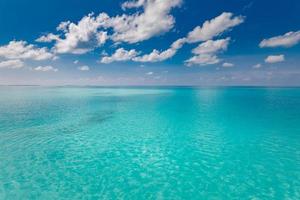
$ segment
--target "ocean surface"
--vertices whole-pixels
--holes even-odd
[[[1,86],[0,91],[0,199],[31,199],[127,199],[173,199],[227,199],[262,199],[295,200],[300,199],[300,88],[254,88],[248,87],[190,88],[186,87],[144,88],[56,87],[29,87]]]

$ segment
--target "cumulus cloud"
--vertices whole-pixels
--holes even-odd
[[[128,8],[135,8],[143,6],[145,4],[146,0],[138,0],[134,1],[127,1],[122,4],[122,9],[125,10]]]
[[[180,5],[181,0],[140,0],[136,1],[127,1],[122,5],[123,9],[141,7],[143,12],[137,11],[131,14],[124,14],[113,17],[109,17],[106,13],[100,13],[97,17],[92,13],[82,18],[77,24],[69,21],[61,22],[56,30],[62,32],[62,36],[52,33],[40,37],[35,41],[42,42],[49,42],[56,41],[53,50],[57,53],[61,53],[84,54],[104,44],[108,39],[112,39],[115,42],[121,42],[134,43],[146,40],[154,36],[162,34],[170,30],[175,25],[175,19],[170,13],[171,9]],[[112,35],[108,35],[107,29],[112,29]]]
[[[290,47],[295,45],[299,43],[300,41],[300,31],[296,31],[298,32],[289,32],[283,35],[274,37],[267,39],[262,40],[259,45],[261,48],[268,47]]]
[[[212,39],[217,36],[221,35],[224,32],[244,22],[244,17],[240,16],[233,17],[233,14],[228,12],[223,12],[223,13],[215,18],[208,21],[205,21],[202,27],[198,26],[192,31],[188,34],[187,41],[190,43],[204,41]]]
[[[7,68],[14,69],[21,68],[25,65],[24,64],[21,60],[16,59],[18,60],[12,60],[0,61],[0,68]]]
[[[186,65],[190,66],[195,64],[202,65],[206,65],[215,64],[220,62],[220,60],[217,56],[217,53],[227,50],[229,44],[230,38],[225,38],[227,39],[223,39],[212,41],[214,40],[209,40],[199,45],[194,50],[193,48],[192,53],[195,55],[189,59],[185,61]]]
[[[111,17],[104,13],[100,13],[97,17],[92,13],[82,18],[77,24],[69,21],[60,23],[56,30],[63,32],[62,36],[50,33],[37,39],[37,41],[44,42],[56,41],[53,50],[56,53],[63,53],[84,54],[104,44],[109,38],[118,44],[121,42],[131,43],[135,43],[143,41],[164,33],[172,29],[175,23],[175,19],[170,13],[173,8],[180,6],[182,0],[134,0],[128,1],[122,4],[123,10],[137,8],[138,10],[129,14],[124,14]],[[100,62],[105,63],[110,63],[116,61],[124,61],[131,60],[137,62],[159,62],[173,57],[182,46],[186,43],[193,43],[201,41],[205,42],[192,51],[196,57],[190,60],[204,60],[210,58],[213,60],[207,63],[212,63],[220,61],[215,54],[220,51],[226,50],[229,39],[225,39],[216,41],[212,41],[211,39],[240,24],[244,21],[244,17],[240,16],[235,16],[231,13],[225,12],[215,18],[205,22],[202,27],[198,26],[185,37],[177,40],[167,49],[162,51],[155,49],[148,54],[140,55],[135,49],[128,51],[122,48],[117,49],[115,53],[110,56],[104,54]],[[108,30],[112,31],[111,35],[108,35]]]
[[[56,30],[64,32],[62,38],[57,35],[51,33],[45,36],[42,36],[35,41],[42,42],[47,42],[56,41],[53,49],[55,53],[63,53],[82,54],[86,53],[104,44],[108,38],[107,32],[98,29],[103,26],[105,22],[108,18],[108,14],[102,13],[95,17],[93,13],[85,16],[76,24],[68,21],[66,22],[61,22]]]
[[[191,66],[195,64],[205,66],[203,65],[208,65],[215,64],[220,62],[220,60],[216,55],[206,54],[199,54],[201,55],[196,55],[185,61],[185,63],[187,66]]]
[[[63,53],[84,54],[104,44],[109,38],[117,43],[123,42],[130,43],[135,43],[143,41],[164,33],[173,28],[175,23],[175,19],[170,13],[173,8],[180,6],[183,0],[131,0],[122,4],[123,10],[137,8],[139,9],[129,14],[124,14],[111,17],[104,13],[100,13],[97,17],[92,13],[84,17],[77,23],[73,23],[69,21],[60,23],[56,30],[63,33],[59,35],[50,33],[37,39],[40,42],[47,42],[56,41],[53,50],[56,53]],[[192,51],[196,56],[189,60],[194,61],[199,60],[201,64],[203,60],[208,60],[208,63],[220,62],[215,53],[226,49],[230,39],[225,39],[216,41],[212,41],[211,39],[240,24],[244,21],[244,17],[240,16],[235,16],[231,13],[225,12],[215,18],[205,22],[202,27],[198,26],[185,37],[177,40],[167,49],[162,51],[155,49],[148,54],[140,55],[135,49],[128,51],[122,48],[117,49],[115,53],[110,56],[104,54],[100,62],[105,63],[110,63],[116,61],[124,61],[131,60],[137,62],[159,62],[173,57],[177,52],[186,42],[193,43],[201,41],[205,42]],[[108,30],[112,31],[111,35],[108,35]]]
[[[57,72],[58,70],[58,69],[51,66],[39,66],[33,69],[36,71],[47,72],[52,71],[53,72]]]
[[[52,33],[48,33],[50,34],[44,35],[42,36],[37,39],[36,38],[36,42],[49,42],[56,41],[60,39],[59,36]]]
[[[268,56],[265,60],[266,63],[274,63],[283,62],[285,59],[284,55],[272,55]]]
[[[191,51],[195,54],[214,54],[218,52],[227,50],[228,45],[230,40],[230,38],[225,38],[227,39],[213,40],[209,40],[205,42],[200,44],[200,45]]]
[[[221,65],[224,67],[233,67],[235,65],[232,63],[228,63],[226,62]]]
[[[120,48],[116,50],[115,53],[110,56],[106,56],[102,57],[101,61],[99,62],[107,64],[110,63],[111,63],[115,61],[127,61],[132,59],[138,55],[138,53],[137,51],[133,49],[128,51],[123,48]]]
[[[233,27],[238,25],[244,21],[244,19],[242,16],[234,17],[232,13],[222,13],[221,15],[211,20],[204,23],[202,27],[198,26],[194,30],[190,32],[186,38],[181,38],[174,42],[168,50],[162,51],[155,49],[149,54],[145,54],[145,55],[134,58],[133,60],[139,62],[156,62],[165,60],[174,56],[177,52],[186,42],[191,43],[202,41],[206,41],[193,50],[193,53],[197,55],[186,61],[189,65],[196,64],[198,60],[200,64],[204,65],[206,59],[208,64],[214,64],[219,62],[219,59],[214,55],[218,52],[226,50],[230,40],[230,38],[223,39],[214,41],[210,39],[219,35],[225,31]],[[198,56],[201,54],[210,54],[208,55],[204,55]]]
[[[149,54],[146,54],[132,59],[135,61],[140,62],[156,62],[165,60],[170,58],[174,56],[181,47],[187,42],[191,43],[201,41],[206,41],[193,50],[193,53],[197,55],[190,60],[189,64],[196,64],[197,60],[202,64],[204,64],[204,60],[207,60],[209,64],[214,64],[220,60],[217,57],[211,54],[215,54],[218,52],[223,51],[227,49],[230,39],[231,38],[222,39],[214,41],[212,40],[206,40],[218,35],[225,30],[237,25],[242,22],[243,18],[241,17],[236,17],[232,18],[233,14],[231,13],[223,13],[223,14],[210,21],[207,21],[204,23],[202,31],[198,32],[200,27],[194,29],[194,31],[190,32],[186,38],[181,38],[177,40],[173,43],[169,49],[162,51],[155,49]],[[210,54],[209,56],[199,56],[199,54]],[[194,39],[197,37],[202,37],[202,40]],[[201,36],[201,34],[206,34],[206,36]],[[209,33],[211,36],[207,37]],[[222,25],[222,28],[218,27]]]
[[[175,55],[176,51],[172,49],[168,49],[164,51],[160,52],[158,50],[154,49],[150,54],[145,54],[145,55],[133,58],[134,61],[139,62],[156,62],[165,60]]]
[[[178,50],[179,49],[183,46],[186,40],[185,38],[181,38],[172,43],[172,44],[169,49],[162,51],[156,50],[158,49],[154,49],[151,53],[138,56],[139,53],[135,50],[128,51],[123,49],[123,48],[118,49],[112,56],[104,56],[101,61],[103,63],[110,63],[116,61],[122,61],[131,60],[137,62],[157,62],[165,60],[174,56]]]
[[[54,59],[55,57],[54,53],[49,52],[47,48],[39,48],[31,44],[27,44],[27,42],[23,41],[10,41],[8,45],[0,46],[0,57],[2,57],[8,59],[24,59],[39,60]]]
[[[83,66],[78,67],[78,70],[83,71],[89,71],[90,70],[89,66],[85,65]]]
[[[105,43],[108,38],[106,31],[100,31],[98,30],[104,22],[102,21],[108,17],[106,14],[101,14],[96,17],[92,15],[94,14],[90,14],[82,18],[77,24],[73,23],[64,23],[63,28],[61,24],[59,30],[63,30],[65,33],[63,39],[58,39],[56,43],[54,48],[55,52],[60,53],[64,53],[83,54],[92,50],[96,47],[100,46]]]
[[[165,60],[170,58],[174,56],[179,49],[183,46],[186,40],[185,38],[181,38],[172,43],[171,47],[168,49],[161,52],[155,49],[149,54],[146,54],[142,56],[140,56],[133,58],[133,61],[140,62],[156,62]]]
[[[202,27],[198,26],[192,31],[188,33],[186,38],[186,42],[191,43],[200,42],[204,42],[200,44],[196,48],[191,51],[195,55],[184,62],[187,66],[196,65],[208,65],[215,64],[220,62],[220,60],[217,56],[217,54],[223,51],[227,50],[230,38],[215,40],[211,40],[218,36],[236,26],[244,22],[244,17],[240,16],[235,16],[231,13],[225,12],[220,15],[208,21],[205,21]],[[225,66],[229,66],[226,63]]]
[[[141,12],[137,12],[131,15],[124,14],[120,16],[112,17],[106,21],[105,27],[109,28],[113,28],[114,32],[111,38],[115,41],[131,43],[134,43],[146,40],[154,36],[162,34],[168,31],[173,27],[175,23],[175,18],[170,14],[171,8],[177,7],[181,4],[181,0],[139,0],[135,1],[125,2],[122,7],[125,9],[127,8],[142,7],[143,11]]]

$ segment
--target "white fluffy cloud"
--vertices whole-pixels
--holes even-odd
[[[232,63],[228,63],[226,62],[221,65],[224,67],[233,67],[235,65]]]
[[[151,53],[138,56],[139,53],[135,50],[134,49],[129,51],[122,49],[124,48],[117,49],[115,53],[111,56],[109,56],[105,55],[101,60],[102,63],[109,63],[117,61],[124,61],[131,60],[137,62],[157,62],[165,60],[174,56],[178,50],[179,49],[183,46],[186,40],[185,38],[181,38],[172,43],[172,44],[169,49],[162,51],[161,51],[154,49]]]
[[[83,71],[89,71],[90,70],[89,66],[85,65],[83,66],[78,67],[78,70]]]
[[[73,23],[69,21],[60,23],[56,30],[63,32],[63,37],[52,33],[40,37],[35,41],[42,42],[49,42],[56,41],[53,50],[57,53],[61,53],[84,54],[104,44],[109,38],[116,42],[120,42],[135,43],[149,39],[154,36],[162,34],[170,30],[175,25],[175,19],[170,13],[171,9],[180,5],[181,0],[139,0],[137,1],[127,1],[122,5],[123,9],[142,7],[143,12],[137,11],[131,14],[118,15],[114,17],[110,17],[105,13],[101,13],[96,17],[92,13],[84,17],[77,23]],[[107,29],[112,29],[112,35],[108,36]]]
[[[217,53],[227,50],[228,45],[230,40],[230,38],[215,40],[211,40],[218,36],[236,26],[244,22],[244,17],[240,16],[234,17],[232,13],[225,12],[220,15],[208,21],[205,21],[202,27],[198,26],[192,31],[188,33],[186,40],[188,43],[203,42],[191,52],[195,55],[189,59],[185,61],[185,64],[189,66],[194,65],[207,65],[219,63],[220,59],[217,57]],[[224,65],[228,67],[229,63]]]
[[[56,41],[60,39],[59,36],[52,33],[48,33],[50,34],[44,35],[35,40],[38,42],[49,42]]]
[[[219,59],[214,55],[218,52],[226,50],[229,42],[230,38],[213,41],[214,40],[209,40],[221,34],[225,31],[233,27],[238,25],[244,21],[244,18],[241,16],[233,17],[233,14],[224,12],[219,16],[209,21],[206,21],[201,27],[199,26],[189,33],[187,37],[179,39],[172,44],[170,48],[166,50],[161,52],[155,49],[149,54],[137,57],[132,60],[142,62],[156,62],[165,60],[174,56],[177,52],[186,42],[191,43],[202,41],[206,41],[193,50],[193,53],[197,55],[186,61],[187,65],[198,64],[204,65],[206,60],[208,64],[214,64],[219,62]],[[140,1],[135,3],[141,3]],[[201,54],[207,54],[205,55],[200,55]]]
[[[102,13],[97,16],[90,14],[84,17],[77,23],[73,23],[69,21],[60,23],[56,30],[62,32],[62,36],[51,33],[36,39],[40,42],[47,42],[56,41],[53,50],[56,53],[64,53],[83,54],[96,48],[104,44],[109,39],[117,43],[123,42],[130,43],[135,43],[143,41],[164,33],[173,28],[175,23],[175,19],[170,13],[173,8],[180,6],[183,0],[131,0],[122,4],[122,10],[139,8],[137,10],[127,14],[118,15],[114,17],[110,17],[106,13]],[[200,60],[200,64],[204,60],[208,60],[208,63],[214,63],[219,61],[215,54],[220,51],[226,50],[229,39],[215,41],[210,40],[215,37],[220,35],[231,28],[240,24],[244,21],[244,17],[240,16],[235,16],[231,13],[225,12],[215,18],[205,22],[202,27],[198,26],[185,37],[177,40],[167,49],[163,51],[155,49],[150,53],[139,56],[135,49],[128,51],[122,48],[117,49],[115,53],[110,56],[104,55],[101,60],[102,63],[110,63],[116,61],[124,61],[131,60],[137,62],[159,62],[173,57],[177,52],[186,42],[191,43],[202,41],[208,41],[198,46],[193,52],[196,57],[189,60],[193,61]],[[111,35],[108,35],[108,31],[111,31]]]
[[[133,49],[134,50],[128,50],[130,51],[123,49],[125,48],[120,48],[116,50],[114,54],[110,56],[106,56],[102,57],[101,61],[99,62],[107,64],[116,61],[126,61],[131,60],[137,56],[138,54],[138,52],[137,51]]]
[[[233,13],[224,12],[224,13],[209,21],[205,21],[202,27],[198,26],[192,31],[189,33],[187,39],[189,43],[191,43],[209,40],[214,38],[215,37],[220,35],[231,28],[240,24],[244,21],[244,17],[240,16],[233,17]]]
[[[168,49],[164,51],[160,52],[158,50],[154,49],[150,54],[145,54],[145,55],[133,58],[134,61],[139,62],[157,62],[165,60],[175,55],[176,51],[172,49]]]
[[[225,38],[227,39],[223,39],[212,41],[214,40],[209,40],[205,42],[200,44],[199,46],[192,50],[192,53],[195,55],[189,59],[185,61],[186,65],[190,66],[195,64],[202,65],[206,65],[215,64],[220,62],[220,60],[217,56],[217,53],[227,50],[230,39],[231,38]]]
[[[76,24],[69,21],[60,23],[56,30],[63,32],[62,36],[50,33],[37,39],[40,42],[47,42],[56,41],[53,50],[56,53],[64,53],[83,54],[96,48],[104,44],[109,38],[117,43],[122,42],[135,43],[149,39],[154,36],[162,34],[172,29],[175,23],[175,19],[170,13],[173,8],[180,6],[182,0],[135,0],[122,3],[123,10],[137,8],[138,10],[129,14],[118,15],[114,17],[110,17],[106,13],[102,13],[97,16],[90,14],[84,17]],[[244,17],[240,16],[235,16],[231,13],[225,12],[209,21],[205,21],[202,27],[198,26],[185,37],[179,39],[172,44],[171,47],[163,51],[155,49],[149,54],[139,55],[137,51],[133,49],[128,51],[123,48],[118,48],[112,56],[104,55],[101,60],[102,63],[110,63],[116,61],[124,61],[131,60],[137,62],[159,62],[173,57],[182,46],[186,43],[192,43],[205,41],[192,51],[196,55],[187,61],[190,64],[196,64],[198,60],[200,64],[212,64],[220,62],[215,53],[226,50],[229,42],[229,38],[215,41],[211,39],[240,24],[244,21]],[[108,30],[112,31],[111,35],[108,35]]]
[[[225,38],[227,39],[223,39],[212,41],[214,40],[209,40],[205,42],[200,44],[200,45],[191,51],[195,54],[214,54],[218,52],[227,50],[228,45],[230,40],[230,38]]]
[[[95,18],[92,13],[82,18],[77,24],[64,22],[57,28],[65,32],[63,39],[57,39],[54,49],[57,53],[64,53],[83,54],[94,49],[96,47],[100,46],[105,43],[108,38],[107,32],[98,30],[100,26],[105,22],[102,21],[108,17],[106,14],[101,14]]]
[[[155,49],[149,54],[146,54],[142,56],[140,56],[133,58],[133,61],[140,62],[156,62],[165,60],[170,58],[174,56],[179,49],[183,46],[186,40],[185,38],[181,38],[172,43],[171,47],[170,48],[166,50],[161,52]]]
[[[51,59],[55,58],[54,54],[48,51],[48,49],[44,47],[45,48],[39,48],[31,44],[27,44],[27,42],[23,41],[10,41],[8,45],[0,46],[0,57],[2,57],[8,59],[22,59],[41,60]]]
[[[214,41],[212,40],[208,40],[220,34],[226,30],[243,22],[243,17],[233,17],[233,13],[224,13],[219,16],[211,20],[204,23],[202,27],[197,27],[192,31],[191,31],[186,38],[181,38],[174,42],[169,49],[161,52],[155,49],[149,54],[145,54],[145,55],[134,58],[133,60],[139,62],[156,62],[165,60],[174,56],[181,47],[187,42],[192,43],[200,41],[206,41],[193,50],[193,53],[197,55],[186,61],[190,65],[198,63],[204,65],[206,60],[208,64],[214,64],[219,62],[219,60],[214,54],[221,51],[225,51],[227,49],[230,39],[230,38],[223,39]],[[209,55],[200,55],[201,54],[211,54]]]
[[[47,72],[52,71],[53,72],[57,72],[58,70],[58,69],[51,66],[39,66],[33,69],[36,71]]]
[[[16,59],[18,60],[12,60],[0,61],[0,68],[7,68],[14,69],[21,68],[25,65],[24,64],[21,60]]]
[[[138,0],[136,1],[125,2],[122,7],[125,9],[130,8],[142,7],[143,12],[137,12],[131,15],[124,14],[120,16],[112,17],[106,21],[105,27],[109,28],[113,28],[114,32],[111,38],[115,41],[123,42],[134,43],[146,40],[154,36],[159,35],[168,31],[173,27],[175,23],[175,19],[170,13],[171,9],[180,5],[182,0]]]
[[[266,63],[274,63],[283,62],[285,59],[284,55],[272,55],[268,56],[265,60]]]
[[[143,6],[145,4],[146,0],[138,0],[134,1],[127,1],[122,4],[122,9],[125,10],[128,8],[135,8]]]
[[[42,36],[35,41],[42,42],[47,42],[56,41],[53,49],[55,53],[66,53],[79,54],[83,54],[92,50],[95,48],[100,46],[104,44],[108,38],[107,31],[100,31],[99,28],[103,26],[105,22],[108,18],[108,14],[102,13],[96,17],[92,14],[83,17],[77,24],[69,22],[70,21],[60,23],[56,30],[63,32],[63,37],[59,37],[59,36],[51,33],[45,36]]]
[[[208,54],[199,54],[201,55],[196,55],[185,61],[185,62],[187,66],[191,66],[196,64],[197,65],[203,65],[201,66],[215,64],[220,62],[220,60],[216,55]]]
[[[268,47],[290,47],[295,45],[299,43],[300,41],[300,31],[296,31],[298,32],[289,32],[281,36],[278,36],[267,39],[262,40],[259,45],[261,48]]]

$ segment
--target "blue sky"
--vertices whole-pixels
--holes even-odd
[[[46,0],[42,1],[34,0],[0,0],[0,84],[81,85],[284,85],[300,85],[300,2],[296,0],[263,0],[152,0],[116,1],[106,0]]]

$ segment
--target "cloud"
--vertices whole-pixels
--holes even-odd
[[[89,66],[85,65],[83,66],[78,67],[78,70],[83,71],[89,71],[90,70]]]
[[[133,58],[134,61],[139,62],[156,62],[165,60],[175,55],[176,51],[170,49],[160,52],[158,50],[154,49],[150,54],[145,54],[145,55]]]
[[[37,39],[36,38],[36,42],[49,42],[56,41],[60,39],[59,36],[52,33],[48,33],[50,34],[44,35],[42,36]]]
[[[101,61],[99,62],[107,64],[116,61],[127,61],[132,59],[138,55],[138,53],[137,51],[133,49],[134,50],[128,50],[130,51],[123,49],[125,48],[120,48],[116,50],[114,54],[110,56],[106,56],[102,57]]]
[[[49,52],[47,48],[39,48],[31,44],[27,44],[27,42],[23,41],[10,41],[8,45],[0,46],[0,57],[2,57],[8,59],[24,59],[39,60],[54,59],[55,57],[54,53]]]
[[[216,55],[206,54],[199,54],[201,55],[196,55],[185,61],[185,63],[187,66],[191,66],[195,64],[205,66],[203,65],[208,65],[215,64],[220,62],[220,60]]]
[[[283,62],[285,59],[284,55],[272,55],[268,56],[265,60],[266,63],[274,63]]]
[[[137,0],[135,1],[128,1],[123,3],[122,5],[122,9],[125,10],[128,8],[135,8],[143,6],[145,4],[146,0]]]
[[[253,64],[252,68],[257,69],[262,67],[263,66],[259,63],[254,65]]]
[[[195,54],[214,54],[218,52],[227,50],[228,45],[230,40],[230,38],[225,38],[227,39],[213,40],[209,40],[205,42],[200,44],[200,45],[191,51]]]
[[[233,14],[228,12],[223,12],[223,13],[215,18],[210,20],[211,21],[205,21],[202,27],[198,26],[192,31],[188,34],[187,41],[190,43],[204,41],[212,39],[217,36],[221,35],[224,32],[235,26],[236,26],[244,22],[244,17],[241,16],[233,17]]]
[[[59,25],[58,30],[63,30],[65,33],[63,39],[57,40],[54,49],[56,53],[61,53],[83,54],[92,50],[95,48],[100,46],[104,44],[108,38],[106,31],[100,31],[98,30],[107,18],[108,16],[103,13],[96,17],[91,14],[82,18],[78,23],[79,24],[69,23],[63,22]]]
[[[243,22],[244,18],[240,16],[234,18],[232,13],[222,13],[221,15],[209,21],[207,21],[203,24],[202,28],[198,26],[194,30],[190,32],[186,38],[181,38],[177,40],[173,43],[169,49],[162,51],[155,49],[149,54],[147,54],[133,58],[133,61],[140,62],[157,62],[165,60],[170,58],[174,56],[181,47],[187,42],[192,43],[202,41],[206,41],[193,50],[193,53],[197,55],[190,59],[189,64],[196,64],[197,61],[204,65],[204,60],[207,60],[209,64],[219,62],[219,59],[214,55],[206,55],[199,56],[199,54],[216,54],[217,52],[226,50],[229,42],[230,38],[219,40],[214,41],[209,39],[219,35],[225,31]],[[142,3],[140,2],[136,2],[137,4]]]
[[[21,68],[25,65],[24,64],[21,60],[16,59],[18,60],[10,60],[4,61],[0,61],[0,68],[7,68],[14,69]]]
[[[80,62],[77,60],[76,60],[72,63],[77,64]]]
[[[196,48],[191,51],[195,55],[184,62],[187,66],[191,66],[196,64],[199,65],[209,65],[219,63],[220,59],[217,57],[217,53],[227,50],[228,45],[230,40],[230,38],[216,40],[212,40],[213,38],[218,36],[236,26],[244,22],[244,16],[238,16],[234,17],[232,13],[225,12],[220,15],[208,21],[205,21],[201,28],[200,26],[195,27],[193,31],[189,32],[186,38],[186,42],[191,43],[200,42],[204,42],[200,44]]]
[[[299,43],[300,41],[300,31],[296,31],[298,32],[289,32],[281,36],[278,36],[267,39],[262,40],[259,45],[259,47],[263,48],[266,47],[290,47],[295,45]]]
[[[177,7],[181,4],[181,0],[140,0],[136,1],[132,1],[126,2],[122,5],[123,9],[129,8],[133,8],[142,7],[143,11],[141,12],[136,12],[131,15],[122,14],[123,15],[110,18],[106,21],[105,28],[113,28],[114,32],[111,38],[115,41],[120,42],[134,43],[146,40],[154,36],[160,35],[168,31],[173,27],[175,23],[175,18],[170,14],[171,8]]]
[[[225,31],[243,22],[244,18],[240,16],[234,18],[232,13],[222,13],[221,15],[209,21],[207,21],[203,24],[202,28],[198,26],[194,30],[189,33],[187,37],[181,38],[177,40],[172,44],[170,48],[164,51],[160,51],[155,49],[149,54],[133,58],[134,61],[139,62],[156,62],[165,60],[170,58],[174,56],[177,52],[186,42],[191,43],[202,41],[206,41],[193,50],[193,54],[197,55],[186,61],[189,65],[196,64],[200,64],[205,65],[205,61],[207,61],[207,64],[214,64],[219,62],[219,59],[214,55],[218,52],[226,50],[230,40],[230,38],[223,39],[214,41],[209,39],[219,35]],[[208,55],[200,55],[201,54],[210,54]],[[140,1],[135,3],[141,3]]]
[[[185,61],[186,65],[190,66],[195,64],[202,65],[208,65],[215,64],[220,62],[220,60],[217,56],[218,53],[227,50],[229,44],[230,38],[225,38],[227,39],[223,39],[212,41],[214,40],[209,40],[199,45],[194,50],[193,48],[192,53],[195,55],[189,59]]]
[[[137,62],[157,62],[165,60],[172,57],[176,54],[177,50],[181,48],[184,44],[186,40],[185,38],[181,38],[172,43],[172,44],[169,49],[162,51],[161,52],[155,49],[150,53],[139,56],[138,55],[139,53],[135,50],[128,51],[123,49],[123,48],[118,49],[112,56],[104,56],[101,61],[103,63],[110,63],[116,61],[122,61],[131,60]]]
[[[146,54],[142,56],[140,56],[133,58],[133,61],[140,62],[157,62],[165,60],[170,58],[174,56],[178,50],[182,47],[186,40],[185,38],[181,38],[172,43],[171,47],[170,48],[166,50],[161,52],[155,49],[149,54]]]
[[[147,72],[146,75],[153,75],[155,73],[151,72]]]
[[[45,36],[42,36],[36,40],[42,42],[48,42],[55,41],[54,49],[53,47],[54,52],[62,54],[64,53],[79,54],[83,54],[88,52],[104,44],[108,38],[107,31],[100,31],[99,28],[102,27],[105,22],[108,18],[108,15],[104,13],[99,14],[96,18],[92,13],[83,17],[77,24],[69,22],[70,21],[65,22],[61,22],[57,28],[57,30],[63,32],[63,37],[59,37],[59,36],[51,33]]]
[[[175,19],[170,13],[171,9],[180,5],[182,0],[139,0],[137,1],[128,1],[122,4],[123,9],[142,7],[142,11],[131,12],[131,14],[124,14],[113,17],[109,17],[106,13],[100,13],[97,17],[92,13],[84,17],[77,23],[73,23],[69,21],[61,22],[58,26],[56,30],[62,32],[62,36],[52,33],[40,37],[35,41],[44,42],[49,42],[56,41],[53,49],[55,53],[60,53],[83,54],[88,52],[104,44],[109,38],[115,42],[120,42],[135,43],[149,39],[154,36],[160,35],[170,30],[175,25]],[[108,35],[107,29],[112,30],[112,35]]]
[[[232,63],[228,63],[226,62],[221,65],[224,67],[233,67],[235,65]]]
[[[57,72],[58,70],[58,69],[51,66],[39,66],[33,69],[36,71],[47,72],[52,71],[53,72]]]

